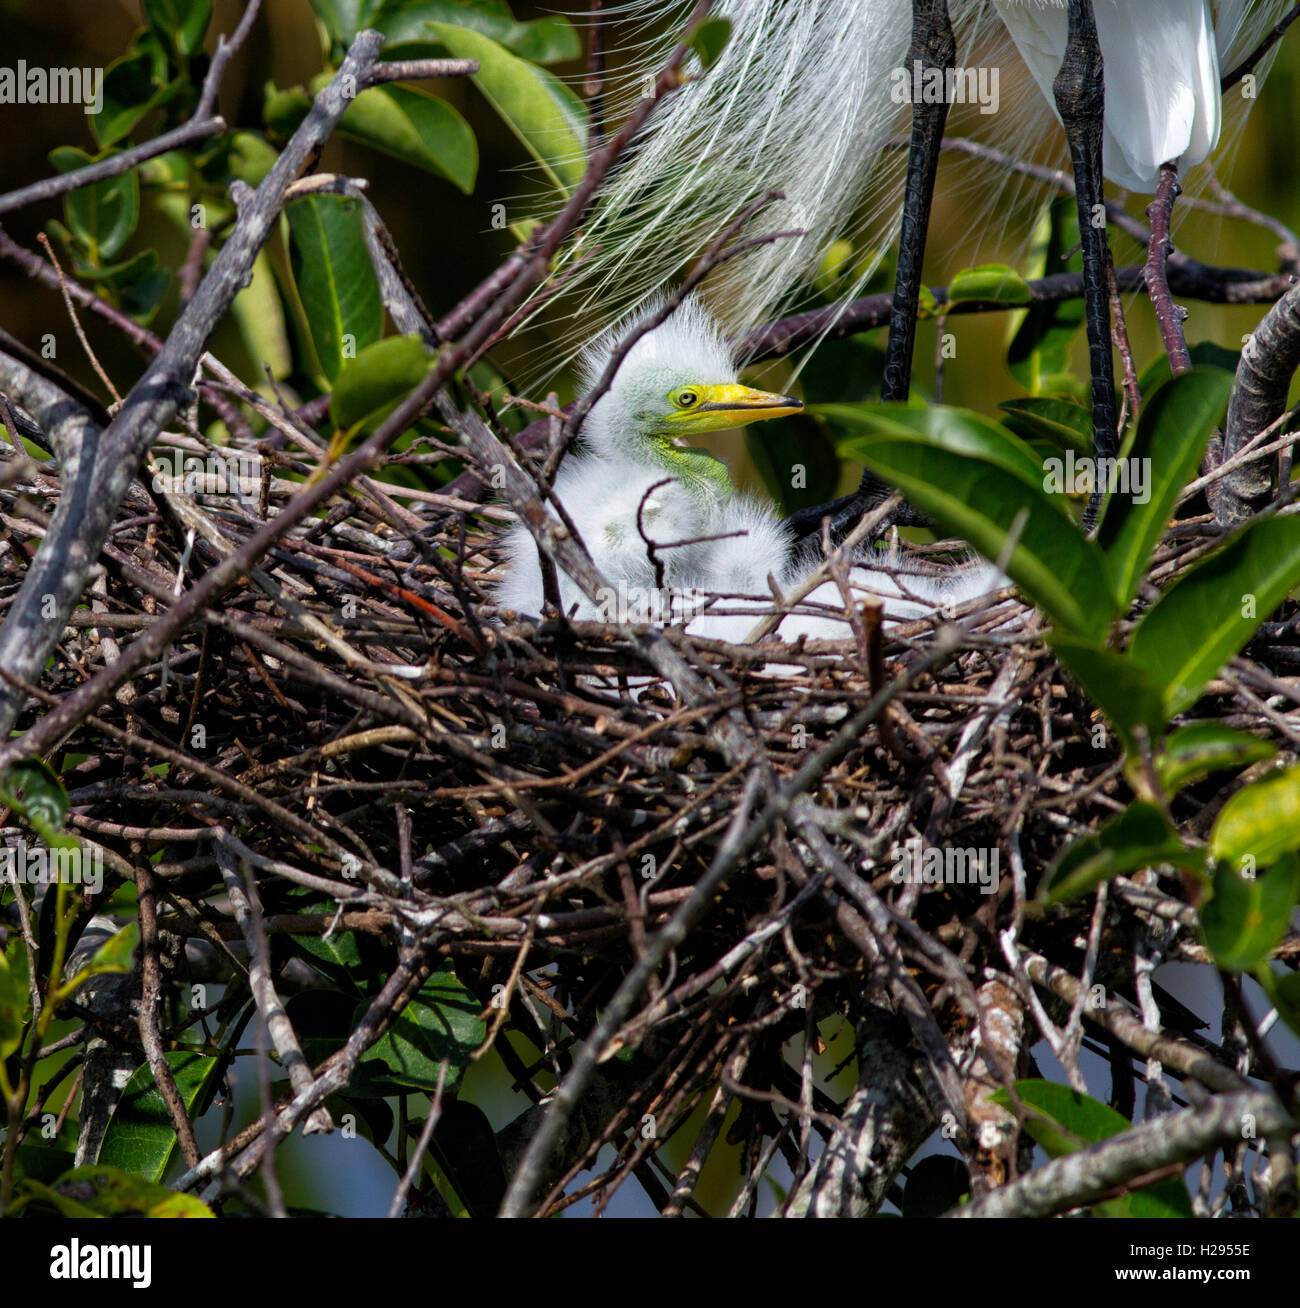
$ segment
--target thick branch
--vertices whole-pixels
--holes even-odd
[[[1243,347],[1228,408],[1227,423],[1222,455],[1224,462],[1237,454],[1258,434],[1286,413],[1290,382],[1300,364],[1300,285],[1289,290],[1267,314]],[[1272,482],[1267,464],[1253,460],[1223,478],[1213,495],[1216,521],[1223,526],[1233,526],[1267,504]]]
[[[1003,1188],[952,1211],[947,1216],[969,1218],[1044,1217],[1091,1204],[1154,1174],[1246,1139],[1284,1133],[1290,1136],[1300,1127],[1295,1117],[1286,1111],[1271,1092],[1249,1091],[1215,1097],[1205,1104],[1151,1120],[1090,1147],[1055,1160]]]

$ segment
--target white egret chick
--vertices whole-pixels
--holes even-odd
[[[793,550],[789,531],[772,506],[735,490],[725,463],[688,442],[694,436],[800,411],[801,401],[740,384],[736,363],[718,327],[696,299],[688,298],[662,323],[639,337],[624,357],[607,391],[595,402],[582,428],[583,448],[563,462],[553,488],[611,590],[597,605],[561,572],[557,579],[564,613],[583,620],[684,622],[691,634],[740,642],[772,604],[767,578],[775,578],[783,592],[800,583],[821,561],[815,549]],[[907,620],[986,592],[1005,582],[989,565],[938,570],[894,557],[888,560],[906,574],[896,579],[880,569],[881,556],[864,550],[864,562],[853,566],[852,585],[884,597],[886,615]],[[499,608],[540,615],[545,600],[535,539],[522,523],[506,536],[507,572],[495,589]],[[813,611],[787,614],[777,633],[788,641],[800,634],[835,639],[848,634],[839,587],[827,582],[807,597]],[[612,353],[642,319],[616,327],[597,340],[582,359],[582,374],[588,393],[603,375]]]

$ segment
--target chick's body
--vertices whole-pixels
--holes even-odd
[[[666,320],[640,336],[628,349],[610,385],[593,406],[582,429],[583,447],[563,462],[553,488],[608,586],[594,601],[561,571],[557,576],[561,608],[579,620],[683,622],[693,635],[732,641],[742,641],[772,602],[770,580],[784,593],[799,584],[821,562],[816,550],[793,551],[789,530],[771,505],[735,491],[724,463],[687,443],[690,436],[797,411],[800,401],[740,385],[734,360],[715,324],[695,300],[687,298]],[[866,553],[852,569],[851,584],[884,599],[887,616],[910,619],[988,591],[1004,580],[986,564],[938,571],[911,564],[900,578],[880,568],[903,560]],[[499,607],[530,615],[541,613],[545,599],[535,539],[521,522],[507,533],[507,573],[495,589]],[[842,593],[833,582],[817,587],[802,610],[783,617],[777,634],[790,641],[800,634],[834,639],[847,634]],[[582,360],[586,391],[596,389],[616,348],[638,324],[615,327]]]

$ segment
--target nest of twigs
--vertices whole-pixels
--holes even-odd
[[[727,1108],[745,1179],[735,1210],[757,1203],[759,1179],[779,1149],[807,1207],[857,1212],[884,1199],[900,1166],[934,1127],[935,1039],[949,1050],[975,1118],[989,1089],[1021,1072],[1045,1021],[1062,1022],[1085,980],[1125,996],[1143,959],[1206,961],[1177,885],[1147,876],[1113,883],[1109,908],[1039,909],[1033,897],[1060,848],[1121,809],[1128,794],[1118,742],[1057,666],[1030,610],[1007,592],[932,621],[860,627],[855,639],[789,648],[717,645],[670,630],[659,637],[685,672],[673,682],[646,663],[644,629],[497,614],[488,589],[507,512],[424,492],[401,508],[380,483],[360,481],[323,516],[293,530],[219,609],[207,611],[63,741],[56,759],[71,798],[70,829],[103,851],[109,874],[83,921],[132,881],[144,902],[145,953],[176,992],[198,979],[226,982],[225,1006],[246,1000],[247,924],[236,920],[227,872],[238,864],[252,880],[281,988],[327,985],[296,943],[305,935],[361,932],[392,984],[375,1019],[382,1028],[438,959],[453,961],[519,1091],[538,1104],[585,1050],[583,1110],[568,1121],[567,1147],[524,1168],[545,1211],[594,1190],[602,1202],[631,1171],[665,1210],[690,1204],[690,1170],[674,1178],[654,1153],[700,1103],[711,1106],[693,1141],[697,1153],[719,1134]],[[50,713],[170,606],[180,577],[213,568],[301,486],[283,474],[310,471],[282,454],[267,460],[261,492],[174,497],[139,485],[120,512],[89,604],[77,611],[19,726]],[[893,1159],[855,1189],[827,1178],[831,1147],[862,1102],[830,1093],[810,1061],[837,1017],[855,1028],[861,1083],[895,1086]],[[1297,694],[1285,676],[1292,651],[1273,622],[1209,690],[1215,712],[1292,749],[1295,729],[1271,703]],[[60,490],[57,469],[11,462],[4,502],[3,593],[16,592]],[[994,854],[991,883],[937,884],[897,876],[908,845]],[[129,1013],[82,1008],[83,1034],[140,1063],[138,978]],[[1124,1112],[1135,1096],[1132,1046],[1090,1026],[1084,1039],[1112,1061],[1113,1100]],[[1181,794],[1174,813],[1190,835],[1203,834],[1218,805],[1212,780]],[[546,1108],[537,1107],[499,1139],[510,1177]],[[1210,1049],[1191,1013],[1166,1005],[1165,1026]],[[990,1177],[1011,1171],[1014,1133],[986,1150]],[[164,1005],[166,1041],[207,1020]],[[616,1157],[582,1190],[569,1184],[612,1141]],[[1187,531],[1156,562],[1164,580],[1196,540]],[[781,1050],[793,1037],[803,1041],[804,1074]]]

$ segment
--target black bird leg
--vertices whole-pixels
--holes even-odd
[[[1107,272],[1108,252],[1102,170],[1102,149],[1105,101],[1103,65],[1091,0],[1068,0],[1068,39],[1064,58],[1053,87],[1057,109],[1063,122],[1073,165],[1082,249],[1086,329],[1089,344],[1094,455],[1099,459],[1116,457],[1119,447]],[[1097,478],[1084,517],[1085,530],[1093,528],[1101,510],[1101,477]]]
[[[910,76],[919,67],[925,85],[936,70],[943,76],[942,92],[931,100],[923,95],[913,99],[912,126],[896,274],[881,394],[883,401],[906,401],[909,393],[924,255],[942,137],[949,108],[947,93],[948,75],[955,65],[956,47],[946,0],[913,0],[913,32],[907,70]]]
[[[946,0],[913,0],[913,28],[906,72],[914,79],[912,126],[895,283],[881,392],[882,401],[905,401],[909,394],[924,254],[942,137],[948,111],[948,74],[955,65],[956,47]],[[863,513],[880,504],[893,490],[867,469],[856,492],[829,503],[791,515],[789,520],[798,538],[819,531],[822,519],[830,515],[832,540],[842,538]],[[929,525],[925,517],[906,504],[894,516],[894,522],[905,525]],[[936,71],[942,76],[940,95],[928,97],[915,92],[929,86]]]

